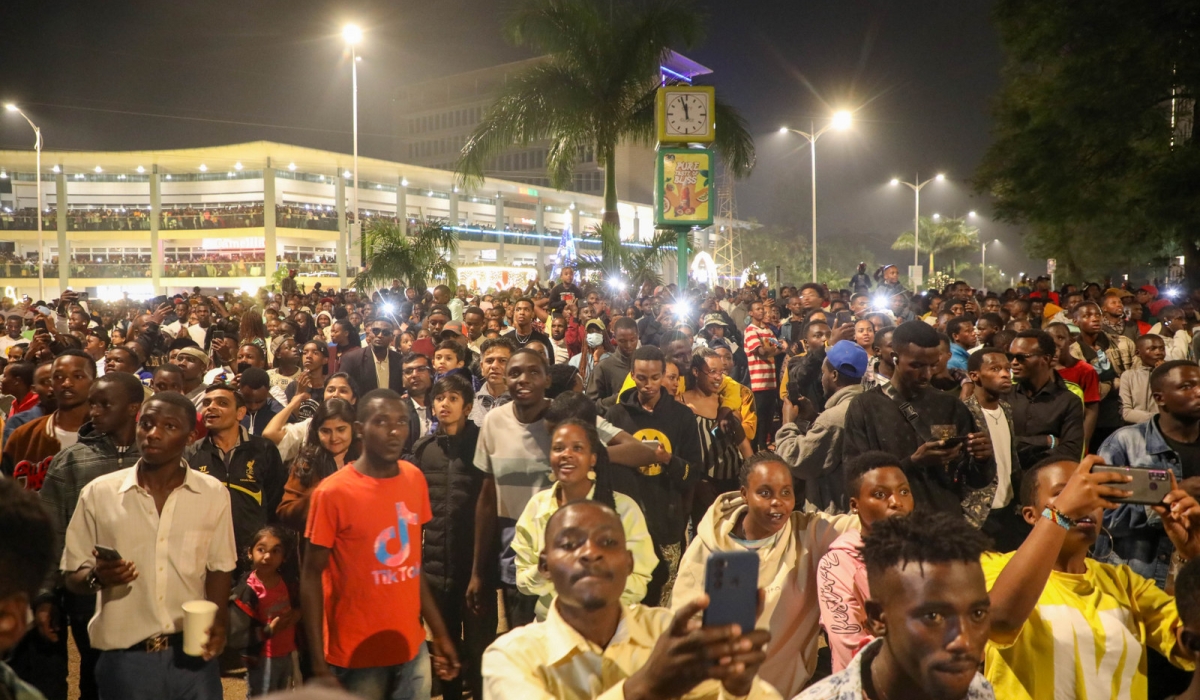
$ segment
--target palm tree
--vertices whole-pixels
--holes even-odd
[[[945,219],[935,220],[929,217],[919,217],[920,233],[920,252],[929,254],[929,272],[933,273],[935,255],[954,253],[979,247],[978,229],[967,224],[965,219]],[[904,231],[891,246],[893,250],[913,250],[913,231]]]
[[[635,290],[647,281],[656,286],[663,283],[659,273],[665,260],[676,255],[677,236],[674,231],[658,229],[650,241],[643,243],[636,243],[620,240],[620,230],[614,225],[603,224],[593,229],[593,235],[601,240],[601,255],[582,254],[578,257],[577,266],[583,270],[599,270],[605,280],[620,280]],[[693,250],[692,241],[689,233],[689,250]],[[685,265],[689,262],[685,260],[680,263]]]
[[[396,278],[404,284],[424,291],[432,280],[437,279],[452,287],[457,286],[457,269],[453,261],[457,257],[458,235],[445,225],[444,221],[426,221],[410,225],[406,235],[397,223],[375,219],[366,224],[363,242],[369,252],[369,264],[355,277],[354,286],[361,292],[369,292],[386,287]]]
[[[547,170],[552,187],[568,189],[581,149],[593,148],[605,171],[605,209],[603,222],[620,226],[614,155],[620,140],[651,146],[656,139],[654,113],[661,61],[674,45],[686,49],[701,40],[704,22],[694,0],[652,0],[636,3],[600,3],[595,0],[520,0],[505,29],[510,42],[545,54],[545,59],[509,80],[464,147],[456,168],[462,186],[480,185],[490,160],[511,146],[549,139]],[[719,99],[714,106],[715,148],[734,177],[745,177],[753,167],[755,156],[754,142],[740,114]]]

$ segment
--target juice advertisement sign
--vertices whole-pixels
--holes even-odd
[[[659,149],[657,157],[656,180],[656,226],[707,226],[712,224],[713,218],[712,198],[715,194],[712,184],[712,175],[714,171],[714,153],[708,149]]]

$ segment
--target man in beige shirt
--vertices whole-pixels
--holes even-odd
[[[485,700],[582,700],[586,698],[637,700],[664,697],[683,698],[687,700],[750,698],[766,700],[780,698],[773,688],[756,677],[770,633],[757,629],[743,635],[736,625],[702,628],[696,616],[709,604],[705,595],[673,614],[669,610],[639,605],[622,606],[620,598],[633,564],[619,516],[609,507],[595,501],[577,501],[561,508],[548,520],[539,568],[554,584],[556,597],[544,622],[520,627],[497,639],[485,652],[482,664]]]

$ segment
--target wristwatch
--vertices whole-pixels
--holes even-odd
[[[90,591],[94,593],[101,591],[104,587],[97,574],[95,569],[91,569],[85,579],[85,583]]]

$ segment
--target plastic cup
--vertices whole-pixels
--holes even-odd
[[[208,631],[214,623],[218,607],[216,603],[206,600],[194,600],[183,603],[182,607],[184,614],[183,627],[183,650],[185,654],[193,656],[202,656],[204,651],[203,647],[208,642],[209,636]]]

